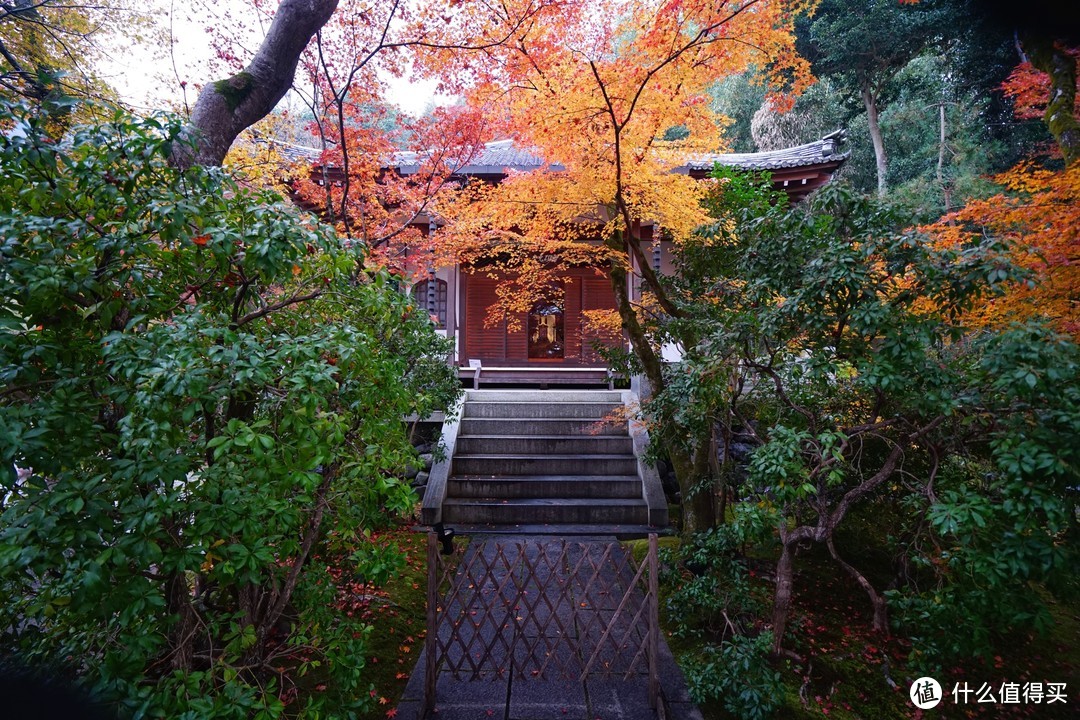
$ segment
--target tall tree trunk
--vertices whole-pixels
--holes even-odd
[[[1027,32],[1021,39],[1023,48],[1034,67],[1050,76],[1051,86],[1044,121],[1062,151],[1066,167],[1080,159],[1080,125],[1075,112],[1077,85],[1077,61],[1062,45],[1054,42],[1052,38]]]
[[[726,422],[720,425],[723,433],[722,444],[717,435],[717,422],[710,420],[709,454],[710,472],[715,479],[716,485],[716,497],[715,516],[717,525],[722,525],[726,523],[727,500],[731,475],[729,471],[731,435],[730,424]],[[723,447],[723,459],[719,456]]]
[[[944,175],[944,168],[946,149],[946,116],[945,103],[943,100],[939,105],[939,150],[936,171],[936,175],[938,183],[942,189],[944,202],[944,211],[947,215],[951,210],[951,190],[950,183],[946,182]]]
[[[658,437],[666,450],[680,488],[683,533],[691,533],[710,528],[715,524],[713,500],[710,493],[692,493],[698,477],[695,473],[695,457],[683,448],[684,437],[679,437],[678,429],[666,418],[661,418],[660,425],[671,435]],[[662,392],[666,386],[661,359],[652,346],[630,299],[629,275],[624,265],[612,261],[609,266],[608,273],[623,328],[629,338],[632,350],[640,363],[654,393]],[[604,242],[610,249],[626,253],[627,263],[631,258],[623,233],[616,231]]]
[[[794,551],[796,543],[785,537],[785,533],[781,532],[781,554],[776,567],[776,586],[772,617],[772,630],[774,634],[773,645],[773,652],[778,655],[782,652],[783,638],[786,631],[786,625],[790,611],[793,589],[793,577]]]
[[[886,177],[887,173],[887,159],[879,122],[877,99],[869,82],[864,80],[860,85],[861,96],[867,113],[869,129],[874,149],[877,174],[877,188],[879,196],[884,196],[887,189]]]
[[[693,457],[683,448],[678,438],[662,438],[662,439],[679,486],[682,533],[688,535],[714,527],[714,504],[709,492],[695,491],[698,479],[695,475],[695,465]]]
[[[712,434],[710,426],[706,426],[697,433],[694,439],[694,485],[698,490],[693,497],[693,514],[696,521],[705,525],[698,529],[707,529],[716,526],[716,476],[713,472],[715,464],[712,460],[713,452]]]
[[[300,56],[313,35],[328,21],[338,4],[338,0],[281,0],[269,30],[253,59],[245,69],[230,78],[207,84],[199,94],[185,138],[192,146],[179,143],[174,150],[173,163],[184,168],[194,165],[216,166],[220,165],[234,140],[242,131],[270,113],[292,85]]]
[[[182,571],[175,571],[168,574],[165,591],[166,609],[169,614],[176,616],[176,621],[170,630],[170,643],[171,655],[170,662],[172,669],[187,673],[192,669],[194,654],[194,642],[197,619],[192,602],[192,595],[189,589],[187,575]]]

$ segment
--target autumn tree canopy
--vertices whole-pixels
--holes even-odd
[[[436,0],[409,3],[402,0],[372,4],[335,0],[282,0],[274,8],[256,2],[256,9],[269,27],[250,61],[234,50],[226,27],[211,32],[220,57],[232,75],[203,87],[192,113],[192,132],[199,137],[198,150],[190,160],[202,164],[219,164],[240,132],[266,116],[291,88],[304,94],[313,113],[342,127],[349,105],[362,110],[385,90],[384,74],[402,75],[408,68],[409,53],[424,52],[438,72],[452,57],[459,62],[478,53],[487,53],[515,37],[527,35],[538,22],[548,22],[548,13],[564,4],[561,0],[516,0],[495,5]],[[326,125],[320,122],[319,133],[330,132]]]
[[[529,174],[513,174],[496,186],[477,184],[465,190],[459,203],[439,208],[451,221],[445,244],[447,261],[479,263],[512,278],[502,290],[499,311],[522,311],[544,294],[559,294],[553,280],[568,267],[589,263],[609,277],[618,304],[617,323],[628,335],[637,366],[657,391],[666,384],[659,353],[642,330],[642,306],[631,300],[629,278],[636,274],[644,283],[656,310],[678,317],[678,310],[659,285],[645,254],[642,226],[653,223],[677,243],[708,219],[700,205],[705,187],[685,175],[671,172],[693,154],[721,150],[724,120],[711,109],[706,90],[717,79],[758,65],[779,102],[810,84],[808,65],[794,52],[794,18],[815,6],[808,1],[690,2],[671,0],[634,0],[630,2],[569,3],[561,8],[560,23],[541,26],[489,51],[493,58],[480,69],[459,61],[454,77],[469,80],[448,86],[463,90],[470,106],[497,120],[497,129],[550,164]],[[705,453],[686,452],[668,447],[687,498]],[[684,517],[689,528],[712,524],[707,492],[698,494],[702,506]],[[683,337],[681,345],[692,352],[694,337]],[[666,132],[675,126],[684,130],[667,137]]]
[[[994,178],[1001,191],[987,198],[974,200],[928,227],[939,246],[957,249],[967,247],[988,236],[1001,242],[1002,279],[1007,265],[1014,265],[1027,271],[1023,279],[1011,281],[1004,295],[986,300],[969,310],[969,322],[978,327],[1003,328],[1013,323],[1034,320],[1045,320],[1058,331],[1080,340],[1079,306],[1080,298],[1080,162],[1058,171],[1028,160]]]
[[[1046,158],[1030,158],[993,178],[1000,191],[989,197],[976,199],[928,227],[941,247],[963,248],[986,236],[999,240],[1002,248],[1001,264],[1012,264],[1027,271],[1024,279],[1012,282],[1003,296],[988,300],[970,310],[969,321],[979,327],[1002,328],[1017,322],[1044,320],[1058,331],[1080,339],[1077,311],[1080,294],[1080,274],[1077,270],[1078,229],[1080,225],[1080,101],[1077,94],[1079,49],[1058,27],[1021,21],[1017,47],[1022,59],[1000,88],[1013,102],[1017,119],[1041,119],[1054,142]]]

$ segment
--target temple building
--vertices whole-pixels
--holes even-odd
[[[528,312],[493,325],[487,319],[502,279],[466,267],[426,268],[407,262],[412,295],[437,323],[438,332],[454,341],[453,361],[463,381],[474,386],[499,384],[556,385],[611,385],[610,372],[594,348],[595,340],[605,344],[622,342],[622,338],[598,337],[587,328],[583,315],[589,311],[615,309],[615,297],[608,278],[589,266],[566,270],[561,279],[561,299],[536,302]],[[774,188],[785,192],[794,204],[828,182],[849,156],[841,149],[846,135],[841,129],[811,143],[774,151],[699,155],[673,170],[697,178],[707,178],[716,164],[752,172],[769,171]],[[487,143],[468,163],[455,170],[455,178],[498,183],[511,172],[529,172],[545,166],[556,172],[564,168],[518,146],[510,139]],[[653,269],[664,275],[672,271],[670,242],[660,239],[657,227],[644,221],[630,230],[651,252]],[[420,172],[420,156],[411,152],[397,153],[389,169],[406,177]],[[425,234],[439,232],[440,219],[421,213],[410,224]],[[314,160],[314,151],[294,147],[290,148],[296,160]],[[678,357],[678,348],[664,348],[665,358],[673,360]],[[332,182],[335,172],[320,168],[313,172],[329,176]],[[641,299],[638,286],[630,289],[632,300]]]
[[[501,280],[463,267],[436,269],[410,287],[414,298],[437,320],[440,333],[454,340],[454,359],[463,381],[470,381],[474,386],[499,384],[562,385],[607,385],[612,380],[592,341],[612,342],[611,338],[592,337],[583,320],[585,311],[615,309],[615,298],[608,278],[587,267],[571,269],[563,273],[561,301],[536,301],[531,311],[494,325],[485,321]],[[706,178],[716,164],[745,170],[770,172],[775,189],[785,191],[794,203],[828,182],[849,155],[841,150],[844,134],[839,130],[815,142],[775,151],[739,154],[711,154],[693,158],[674,171],[698,178]],[[464,178],[497,182],[513,171],[529,171],[542,167],[545,161],[505,140],[487,144],[470,163],[461,167],[456,174]],[[653,269],[663,273],[671,272],[669,241],[654,241],[655,226],[646,222],[631,229],[644,244],[652,247]],[[396,170],[404,175],[416,172],[418,166],[403,155]],[[415,221],[431,232],[439,232],[436,219],[421,215]],[[664,349],[669,359],[676,359],[677,349]],[[637,287],[631,289],[632,298],[638,297]]]

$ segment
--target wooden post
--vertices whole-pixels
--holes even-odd
[[[437,671],[437,661],[438,611],[439,557],[438,539],[434,531],[429,530],[427,537],[427,562],[428,560],[426,629],[425,644],[425,675],[422,717],[427,718],[431,716],[435,703]]]
[[[648,686],[648,698],[650,706],[653,710],[658,710],[659,690],[659,641],[658,564],[658,538],[656,533],[649,533],[648,557],[649,571],[648,581],[649,593],[648,624],[648,635],[647,646],[649,671]]]

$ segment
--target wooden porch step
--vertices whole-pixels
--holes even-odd
[[[564,455],[581,454],[588,455],[609,454],[633,455],[632,439],[627,435],[616,436],[590,435],[575,436],[534,434],[526,435],[512,434],[459,435],[456,448],[461,455],[483,454]]]
[[[601,387],[610,387],[613,377],[606,367],[571,367],[555,365],[540,365],[536,366],[483,366],[479,368],[460,366],[458,370],[459,379],[472,381],[475,388],[485,385],[533,385],[543,387],[551,385],[575,385]]]
[[[474,418],[466,417],[461,420],[458,437],[465,436],[490,435],[517,436],[628,436],[628,426],[625,420],[616,422],[600,421],[588,418],[520,418],[500,417]]]
[[[502,401],[469,401],[465,404],[463,416],[469,418],[558,418],[601,420],[622,407],[621,402],[603,401],[554,402],[538,399],[529,401],[506,402]]]
[[[594,523],[531,523],[509,524],[481,523],[456,523],[453,527],[460,535],[501,535],[603,537],[614,536],[620,539],[634,539],[647,537],[649,533],[658,533],[662,535],[674,534],[674,529],[669,526],[660,527],[633,523],[608,524]],[[427,532],[430,528],[425,525],[414,527],[417,532]]]

